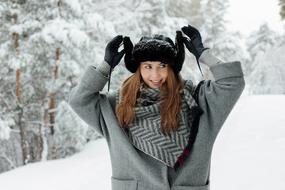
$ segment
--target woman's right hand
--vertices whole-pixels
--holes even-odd
[[[122,35],[118,35],[112,39],[107,45],[105,49],[105,53],[104,60],[109,64],[112,69],[119,64],[120,61],[125,53],[125,51],[124,49],[119,52],[118,51],[119,48],[123,40],[123,36]]]

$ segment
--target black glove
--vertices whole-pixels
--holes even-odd
[[[197,61],[198,61],[199,58],[204,50],[208,49],[210,48],[205,48],[203,45],[201,36],[199,31],[194,27],[190,25],[182,27],[183,34],[184,32],[190,39],[191,40],[187,39],[189,38],[183,37],[184,44],[185,44],[187,49],[195,56]]]
[[[125,52],[125,50],[124,49],[119,52],[118,51],[119,48],[121,43],[122,43],[123,39],[122,35],[117,35],[119,36],[114,37],[107,45],[105,49],[105,53],[104,60],[109,64],[112,69],[119,64],[119,63],[123,56]]]

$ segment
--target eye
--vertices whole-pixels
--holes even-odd
[[[162,63],[160,63],[160,68],[165,68],[166,66],[166,64]]]
[[[144,65],[144,68],[147,69],[151,69],[151,66],[149,65]]]

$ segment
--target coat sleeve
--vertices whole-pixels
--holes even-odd
[[[197,97],[199,106],[201,107],[204,113],[202,117],[206,121],[200,121],[209,128],[210,132],[214,139],[220,130],[223,124],[239,98],[244,88],[245,84],[242,68],[240,62],[228,62],[210,66],[210,69],[213,74],[215,81],[207,80],[203,81],[197,85],[199,88],[197,91]]]
[[[93,66],[89,65],[84,73],[78,85],[72,89],[69,95],[69,101],[68,99],[69,104],[72,108],[77,114],[82,119],[89,125],[93,127],[101,136],[105,136],[106,130],[103,118],[102,116],[99,102],[103,95],[104,94],[100,94],[108,79],[109,78],[105,76]]]

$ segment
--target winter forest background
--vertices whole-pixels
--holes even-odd
[[[205,47],[210,47],[215,55],[225,61],[240,60],[245,74],[246,86],[244,93],[248,95],[259,94],[285,94],[285,34],[278,34],[265,23],[247,36],[242,35],[239,31],[231,32],[226,29],[225,15],[229,6],[228,0],[143,0],[48,0],[44,1],[32,0],[0,0],[0,173],[31,163],[46,160],[64,158],[82,150],[87,142],[100,138],[92,129],[78,118],[69,107],[67,103],[69,91],[79,82],[80,77],[86,66],[91,64],[96,65],[102,62],[106,43],[117,34],[130,36],[133,42],[137,42],[142,35],[163,34],[169,36],[174,39],[175,31],[188,23],[197,27],[201,31]],[[188,53],[183,68],[182,75],[196,82],[202,79],[193,56]],[[129,74],[121,63],[112,74],[111,90],[116,89]],[[280,0],[280,18],[285,19],[285,0]],[[212,77],[206,67],[202,65],[207,79]]]

